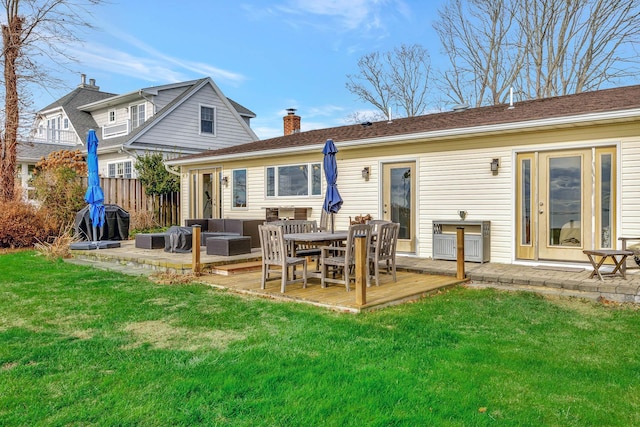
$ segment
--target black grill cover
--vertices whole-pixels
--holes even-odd
[[[169,252],[182,253],[191,252],[192,246],[192,228],[190,227],[171,226],[165,233],[165,246],[164,251]]]
[[[105,204],[105,218],[104,227],[98,229],[98,240],[127,240],[129,236],[129,231],[130,217],[129,213],[117,205],[113,204]],[[89,209],[89,205],[78,212],[75,219],[75,233],[84,240],[93,241],[93,229],[90,217]]]

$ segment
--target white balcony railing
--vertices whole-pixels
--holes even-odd
[[[66,144],[72,144],[74,145],[79,143],[78,137],[76,136],[75,132],[69,130],[65,130],[45,128],[41,128],[32,134],[33,140],[35,142],[41,143]]]
[[[130,130],[130,119],[125,122],[111,125],[104,125],[102,128],[102,138],[107,139],[129,134]]]

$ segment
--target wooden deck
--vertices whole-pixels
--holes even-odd
[[[347,292],[344,286],[332,285],[325,288],[321,288],[319,279],[309,278],[306,289],[299,283],[288,285],[284,294],[280,292],[280,279],[268,280],[265,290],[260,289],[261,272],[248,272],[224,276],[213,274],[207,274],[198,278],[199,281],[234,292],[285,301],[291,301],[323,307],[338,311],[356,313],[417,300],[427,295],[465,282],[450,276],[444,276],[398,271],[396,283],[392,281],[392,276],[381,274],[381,286],[372,286],[366,289],[366,304],[361,306],[356,304],[356,292],[353,284],[351,291]]]
[[[397,282],[392,282],[392,276],[381,273],[380,286],[372,286],[366,289],[366,305],[356,305],[356,297],[355,284],[350,292],[346,291],[344,286],[336,285],[321,288],[319,279],[310,278],[306,289],[299,283],[288,286],[284,294],[280,292],[280,279],[268,280],[266,290],[260,289],[261,275],[260,251],[254,248],[253,253],[227,257],[202,254],[201,265],[204,272],[197,281],[216,287],[226,289],[232,292],[277,300],[310,304],[338,311],[356,313],[417,300],[431,293],[466,282],[450,275],[426,274],[414,271],[397,270]],[[150,271],[187,274],[191,273],[192,253],[167,253],[160,249],[153,250],[135,248],[134,241],[123,241],[121,247],[108,249],[72,251],[74,258],[96,264],[112,265],[122,270],[144,268]]]

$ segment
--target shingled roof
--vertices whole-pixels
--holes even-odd
[[[193,159],[249,153],[308,146],[322,144],[328,139],[333,139],[336,143],[398,137],[406,135],[444,132],[454,130],[462,130],[487,126],[505,125],[513,128],[522,127],[524,123],[548,119],[553,119],[627,110],[640,109],[640,85],[637,85],[556,97],[518,102],[510,109],[508,104],[437,113],[407,118],[395,119],[390,122],[382,121],[364,125],[360,124],[314,130],[263,140],[182,157],[175,161],[180,162]]]
[[[21,162],[36,163],[53,152],[61,150],[67,150],[72,151],[77,149],[77,145],[54,143],[37,143],[20,141],[17,145],[17,157]]]
[[[66,114],[75,131],[81,140],[83,140],[89,129],[97,129],[97,125],[91,114],[78,109],[79,106],[105,99],[115,96],[115,94],[100,91],[94,88],[86,87],[78,87],[71,92],[40,110],[42,112],[57,108],[62,108]]]
[[[211,80],[208,78],[203,78],[185,83],[186,89],[179,95],[149,118],[140,126],[132,130],[129,134],[113,138],[102,140],[100,148],[101,150],[122,145],[129,145],[138,138],[138,136],[147,131],[162,119],[166,114],[174,109],[178,105],[185,101],[201,88],[203,84]],[[255,117],[255,113],[234,101],[227,97],[227,99],[235,110],[242,116],[253,118]],[[153,89],[153,87],[146,89]]]

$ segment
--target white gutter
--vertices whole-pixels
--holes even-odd
[[[146,97],[145,96],[143,91],[139,89],[138,93],[140,97],[152,104],[153,108],[153,115],[155,115],[157,111],[157,107],[155,103],[150,99]]]
[[[163,162],[163,163],[165,170],[170,173],[179,177],[181,177],[181,173],[175,171],[169,168],[171,167],[165,162]]]
[[[462,136],[470,136],[474,134],[494,133],[498,132],[504,133],[543,127],[553,127],[582,124],[596,121],[617,120],[636,118],[640,117],[640,107],[629,110],[608,112],[602,113],[592,113],[576,116],[570,116],[555,118],[533,120],[529,121],[504,123],[462,128],[445,129],[441,130],[363,139],[348,141],[336,142],[336,147],[349,147],[385,144],[395,144],[415,140],[452,138]],[[316,150],[324,145],[324,140],[321,143],[299,147],[292,147],[254,151],[222,155],[216,155],[183,160],[170,161],[169,165],[185,165],[205,162],[213,160],[218,161],[225,161],[246,158],[279,156],[285,154],[291,154],[308,152]]]

